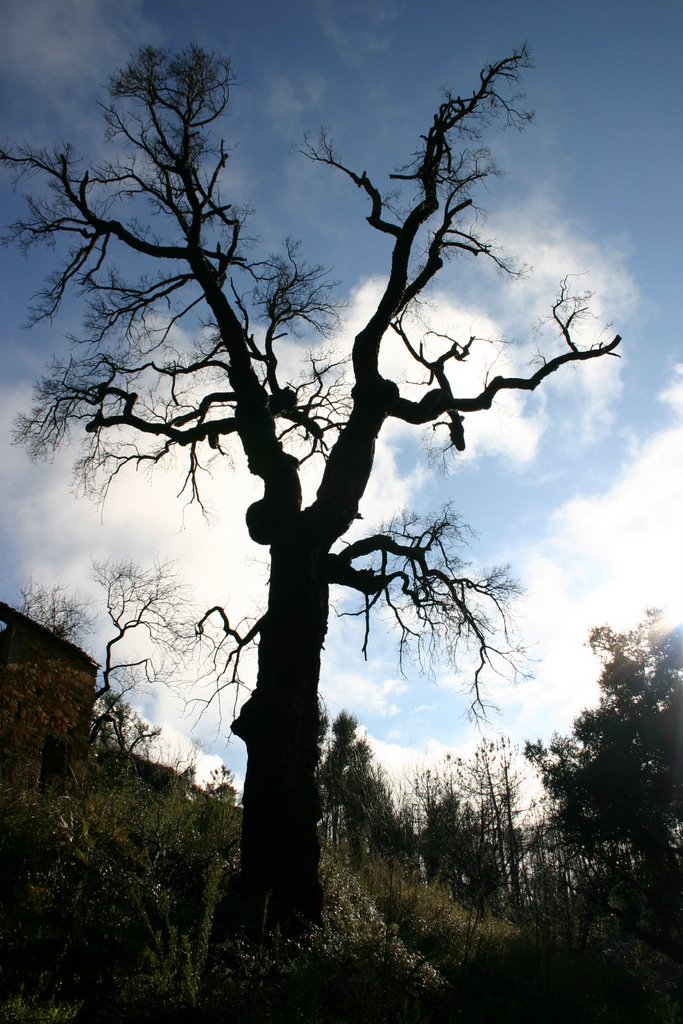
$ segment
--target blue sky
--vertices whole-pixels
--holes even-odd
[[[223,135],[233,148],[229,172],[231,196],[254,207],[251,229],[268,252],[287,236],[301,237],[308,258],[330,266],[348,303],[345,336],[370,308],[387,266],[385,242],[366,227],[363,197],[348,182],[296,154],[304,132],[327,126],[348,164],[381,180],[411,155],[438,102],[443,83],[466,92],[482,67],[527,39],[537,64],[523,82],[536,124],[523,133],[495,131],[486,139],[504,173],[480,200],[488,212],[487,234],[532,268],[523,282],[507,281],[481,265],[454,263],[440,279],[433,296],[435,323],[510,340],[502,356],[523,369],[535,347],[534,323],[548,310],[562,276],[573,273],[592,292],[597,331],[605,321],[624,337],[622,358],[569,371],[531,396],[469,419],[467,452],[445,477],[428,464],[419,434],[393,427],[385,432],[363,512],[366,525],[404,504],[425,511],[451,499],[477,533],[471,557],[482,564],[508,562],[527,592],[517,611],[520,632],[533,654],[529,682],[495,681],[490,694],[502,709],[491,725],[518,741],[568,728],[574,715],[595,696],[596,668],[584,647],[589,626],[608,621],[620,629],[636,622],[647,606],[662,606],[673,622],[683,620],[682,569],[683,346],[680,332],[682,151],[680,121],[683,4],[677,0],[655,0],[648,6],[627,2],[385,2],[167,2],[79,0],[5,0],[0,51],[0,136],[37,143],[71,140],[85,156],[103,152],[98,103],[108,76],[142,43],[179,49],[192,41],[232,57],[238,80]],[[11,602],[29,575],[84,590],[92,556],[170,557],[197,590],[198,600],[258,607],[264,584],[263,553],[249,544],[241,516],[250,481],[217,473],[210,490],[211,524],[176,500],[177,480],[166,473],[151,484],[131,477],[113,489],[103,510],[72,496],[69,480],[75,447],[48,466],[34,465],[8,442],[11,423],[52,352],[64,352],[80,313],[74,301],[52,325],[23,330],[30,296],[51,264],[51,254],[0,251],[0,347],[1,544],[0,597]],[[398,673],[393,645],[380,622],[366,664],[357,628],[333,616],[325,654],[323,691],[332,714],[344,707],[358,715],[382,759],[394,766],[476,744],[479,734],[466,717],[465,679],[445,664],[430,679]],[[222,722],[213,706],[194,730],[208,751],[242,771],[241,744],[224,742],[232,705],[227,701]],[[140,705],[181,746],[193,722],[169,692],[140,695]],[[19,200],[4,177],[0,182],[0,223],[17,216]]]

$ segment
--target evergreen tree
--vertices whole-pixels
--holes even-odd
[[[590,645],[604,663],[600,682],[600,699],[596,708],[587,709],[576,719],[571,736],[555,736],[547,749],[541,742],[527,745],[527,757],[540,768],[544,783],[555,804],[555,812],[566,839],[589,861],[595,894],[603,906],[618,917],[624,927],[661,951],[683,962],[683,632],[666,628],[657,613],[651,612],[635,630],[619,634],[604,626],[592,631]]]

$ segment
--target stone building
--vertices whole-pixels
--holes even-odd
[[[98,666],[84,651],[5,603],[0,601],[0,777],[22,785],[55,784],[68,788],[82,779],[87,760],[89,735]]]

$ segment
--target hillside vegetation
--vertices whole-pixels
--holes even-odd
[[[250,1022],[445,1022],[534,1021],[672,1024],[681,1020],[678,998],[681,976],[675,964],[628,934],[592,897],[590,875],[563,842],[549,814],[520,805],[519,764],[509,747],[484,745],[470,763],[452,761],[412,779],[400,795],[390,786],[351,716],[341,714],[321,738],[320,786],[323,809],[325,920],[306,940],[294,941],[243,926],[234,886],[238,865],[240,813],[229,777],[218,778],[204,791],[187,775],[159,769],[102,741],[94,752],[89,780],[82,793],[0,791],[0,1019],[4,1022]]]

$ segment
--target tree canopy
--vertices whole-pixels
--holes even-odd
[[[557,817],[567,838],[593,864],[592,879],[601,900],[628,928],[655,947],[682,961],[683,955],[683,650],[682,630],[668,630],[657,614],[651,612],[642,624],[627,633],[616,633],[607,626],[592,631],[591,648],[603,660],[598,707],[585,710],[575,721],[571,736],[555,736],[547,749],[541,742],[527,745],[527,755],[540,769],[546,787],[555,802]]]

